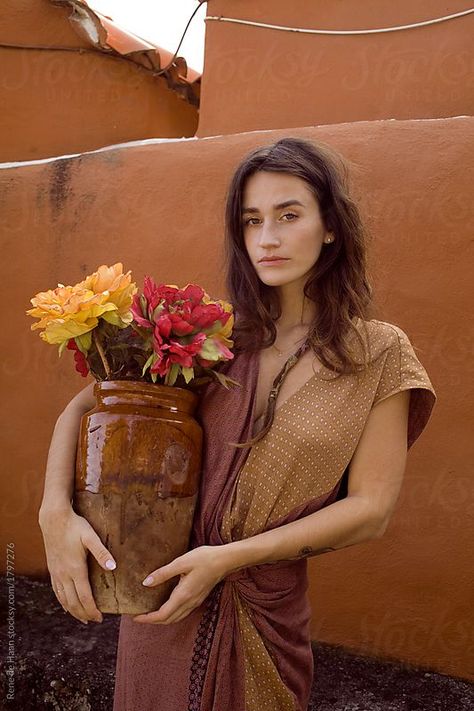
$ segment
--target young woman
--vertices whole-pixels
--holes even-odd
[[[150,574],[152,585],[179,578],[171,596],[158,611],[134,617],[122,615],[118,651],[114,711],[306,711],[314,672],[310,638],[310,608],[307,596],[307,558],[380,537],[386,529],[400,492],[408,450],[425,427],[436,399],[435,391],[405,332],[397,326],[371,318],[371,291],[366,274],[364,230],[356,206],[349,196],[336,154],[321,145],[290,137],[251,152],[237,168],[230,183],[226,207],[227,291],[236,311],[234,359],[220,368],[242,385],[227,391],[213,382],[202,392],[197,416],[204,430],[202,482],[189,552]],[[80,416],[95,403],[90,385],[72,400],[60,417],[52,441],[40,519],[53,587],[63,607],[81,620],[100,619],[87,580],[86,555],[89,550],[105,568],[110,555],[87,522],[72,511],[70,503],[75,444]]]

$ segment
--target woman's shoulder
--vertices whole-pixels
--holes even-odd
[[[407,335],[401,327],[393,323],[388,322],[376,319],[364,320],[359,318],[359,324],[366,328],[371,336],[376,339],[382,340],[388,343],[396,343],[399,338],[407,338]]]
[[[376,319],[369,319],[367,320],[359,318],[356,326],[360,334],[365,338],[365,342],[369,347],[371,356],[370,359],[375,360],[388,350],[403,350],[411,345],[408,335],[401,327],[396,324]]]

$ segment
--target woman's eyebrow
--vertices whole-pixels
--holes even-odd
[[[304,204],[299,201],[295,199],[291,199],[274,205],[274,210],[281,209],[292,205],[296,205],[304,207]],[[242,210],[242,214],[247,213],[255,213],[259,212],[259,209],[254,207],[244,207]]]

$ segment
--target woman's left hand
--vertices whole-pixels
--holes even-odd
[[[204,601],[214,586],[224,578],[228,572],[226,566],[226,556],[224,552],[225,545],[219,546],[201,546],[191,550],[175,559],[170,563],[155,570],[147,578],[151,578],[150,587],[160,584],[178,575],[182,576],[168,599],[157,611],[132,617],[134,622],[140,622],[158,624],[168,624],[178,622],[184,618]]]

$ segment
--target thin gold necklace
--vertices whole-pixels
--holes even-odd
[[[288,352],[284,351],[280,351],[274,344],[272,344],[272,348],[274,348],[279,356],[281,357],[285,355]],[[296,346],[297,342],[295,342],[290,352],[292,351],[294,346]]]
[[[273,343],[272,346],[278,354],[279,357],[284,357],[282,356],[287,355],[287,351],[280,351]],[[301,317],[301,325],[303,322],[303,314],[304,306],[305,296],[303,296],[302,306]],[[300,339],[301,341],[301,338],[294,342],[292,349],[291,347],[291,349],[290,353],[297,344]]]

